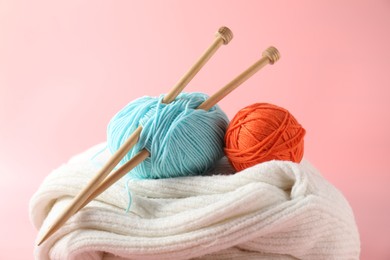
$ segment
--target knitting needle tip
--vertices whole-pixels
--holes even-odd
[[[42,237],[39,241],[37,245],[38,246],[40,246],[45,240],[46,242],[47,236],[48,235],[46,235]]]
[[[47,230],[44,234],[38,241],[39,241],[37,245],[38,246],[39,246],[47,240],[58,228],[58,222],[57,225],[53,225],[48,229]]]

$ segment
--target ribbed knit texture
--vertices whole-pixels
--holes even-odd
[[[129,185],[133,198],[133,202],[130,213],[125,212],[128,202],[124,187],[126,178],[121,180],[73,217],[45,243],[35,249],[35,258],[40,260],[51,259],[110,259],[248,259],[358,259],[360,251],[360,240],[353,213],[348,203],[340,192],[323,178],[307,161],[303,160],[300,164],[291,162],[275,161],[266,162],[232,175],[222,174],[218,175],[172,178],[156,180],[131,180]],[[50,174],[32,198],[30,204],[31,219],[41,235],[70,201],[87,183],[104,161],[108,159],[109,153],[101,153],[95,161],[89,160],[103,146],[97,146],[76,157]],[[225,158],[213,173],[232,173]]]

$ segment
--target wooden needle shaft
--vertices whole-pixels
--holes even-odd
[[[211,108],[221,100],[227,95],[251,77],[263,67],[268,64],[272,64],[280,58],[280,54],[278,53],[277,49],[273,47],[268,47],[263,53],[263,57],[252,65],[226,85],[213,95],[210,97],[197,108],[207,110]]]
[[[83,208],[90,202],[115,183],[148,157],[150,156],[149,150],[143,149],[128,161],[122,165],[119,169],[115,171],[106,178],[93,192],[83,204],[79,209],[79,210]]]
[[[47,231],[40,240],[38,244],[39,246],[41,244],[56,231],[74,214],[75,214],[90,196],[96,188],[107,176],[138,141],[142,128],[140,125],[136,130],[100,170],[97,174],[77,196],[72,201],[64,211],[59,216],[51,227]],[[233,36],[231,31],[226,27],[221,27],[216,34],[216,38],[207,50],[202,55],[199,59],[164,98],[163,102],[166,103],[172,102],[190,81],[200,70],[218,49],[223,44],[228,44]]]
[[[279,59],[280,55],[277,49],[273,47],[270,47],[263,52],[263,58],[256,62],[246,70],[206,100],[200,105],[199,105],[197,109],[201,109],[208,110],[215,105],[222,99],[240,85],[257,72],[263,67],[267,64],[272,64]],[[80,209],[82,208],[125,175],[140,163],[147,158],[150,154],[146,149],[142,149],[138,154],[128,161],[104,180],[85,202]],[[272,58],[268,52],[274,55]]]
[[[231,39],[232,35],[230,31],[226,27],[222,27],[216,34],[216,37],[214,41],[199,59],[181,79],[177,82],[175,87],[166,95],[165,95],[163,99],[163,103],[169,103],[173,101],[179,94],[184,88],[193,78],[207,62],[215,53],[219,48],[223,44],[227,44]]]

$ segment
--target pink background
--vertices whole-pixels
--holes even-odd
[[[362,259],[390,259],[390,209],[389,168],[387,164],[390,158],[390,2],[385,0],[372,1],[144,1],[14,1],[0,1],[0,188],[1,216],[0,259],[31,259],[36,232],[28,218],[28,201],[47,174],[74,154],[105,140],[106,126],[111,117],[128,102],[142,95],[158,95],[169,90],[214,39],[213,33],[222,25],[230,26],[236,37],[228,46],[223,46],[206,66],[190,84],[186,90],[213,93],[261,56],[261,52],[270,45],[277,46],[283,57],[277,64],[265,68],[220,103],[230,118],[242,107],[257,102],[270,102],[289,109],[306,129],[305,157],[317,167],[325,177],[344,193],[354,209],[362,240]]]

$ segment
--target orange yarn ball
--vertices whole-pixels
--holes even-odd
[[[225,153],[234,168],[239,171],[265,161],[274,160],[289,160],[295,162],[300,162],[303,156],[305,130],[289,112],[290,111],[272,104],[262,103],[256,103],[240,110],[231,121],[228,127],[225,137]]]

